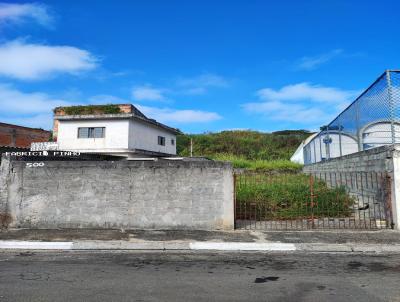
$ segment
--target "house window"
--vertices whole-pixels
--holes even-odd
[[[78,130],[78,138],[104,138],[105,136],[105,127],[79,127]]]
[[[158,136],[158,145],[166,146],[165,145],[165,137],[162,136]]]
[[[171,139],[171,145],[175,145],[175,140],[173,139]]]

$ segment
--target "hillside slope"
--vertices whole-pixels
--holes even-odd
[[[265,133],[247,130],[245,131],[225,131],[216,133],[194,134],[182,134],[177,137],[177,153],[182,156],[190,156],[190,139],[193,139],[193,156],[206,156],[215,158],[222,154],[237,157],[248,160],[289,160],[291,156],[301,142],[312,133],[304,130],[288,130],[269,133]]]

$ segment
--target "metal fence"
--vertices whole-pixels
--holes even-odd
[[[304,155],[304,163],[309,164],[381,146],[400,142],[400,71],[396,70],[389,70],[384,73],[350,105],[332,121],[329,125],[321,127],[321,132],[316,135],[303,149]]]
[[[365,172],[332,172],[309,174],[289,174],[249,173],[235,174],[235,227],[239,229],[284,230],[319,229],[380,229],[392,227],[391,197],[390,188],[391,182],[390,177],[387,173]]]

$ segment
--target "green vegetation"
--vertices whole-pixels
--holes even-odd
[[[273,170],[278,171],[292,172],[301,171],[302,165],[292,162],[288,160],[263,160],[259,159],[255,160],[249,160],[242,156],[238,156],[230,154],[217,154],[209,157],[215,160],[226,161],[232,162],[233,166],[236,168],[248,169],[253,170],[265,170],[269,171]]]
[[[312,133],[304,130],[287,130],[268,133],[246,130],[248,131],[225,131],[217,133],[209,133],[192,135],[182,134],[177,137],[177,151],[180,156],[190,156],[190,140],[193,139],[193,156],[203,156],[218,160],[231,161],[235,168],[244,168],[258,170],[279,170],[290,171],[299,170],[301,166],[290,162],[289,159],[301,142]]]
[[[217,133],[210,133],[190,135],[186,134],[179,135],[177,139],[177,150],[180,155],[185,156],[190,156],[190,139],[193,139],[193,156],[212,156],[218,154],[230,154],[242,157],[246,159],[253,160],[259,159],[264,160],[277,160],[284,159],[288,160],[301,142],[312,133],[304,130],[290,130],[267,133],[247,130],[249,131],[224,131]]]
[[[234,167],[245,169],[245,173],[237,175],[236,196],[237,214],[239,219],[288,219],[317,217],[347,217],[351,215],[351,206],[355,201],[347,195],[344,187],[328,188],[325,182],[316,179],[313,185],[314,195],[312,203],[311,197],[310,176],[299,173],[303,165],[291,163],[289,159],[302,141],[312,133],[302,130],[294,131],[286,130],[272,133],[262,133],[254,131],[225,131],[218,133],[209,133],[194,135],[179,135],[177,139],[177,151],[180,156],[190,156],[190,140],[193,139],[193,156],[205,156],[212,159],[232,162]]]
[[[65,111],[65,114],[70,115],[80,115],[101,114],[116,114],[121,113],[121,111],[118,105],[110,104],[106,104],[108,105],[96,105],[78,106],[58,107],[54,109],[55,112],[60,109]]]
[[[236,197],[237,208],[239,212],[239,216],[257,212],[257,217],[264,219],[310,218],[312,215],[316,218],[321,217],[347,217],[351,215],[351,210],[350,208],[354,201],[346,192],[344,187],[328,188],[324,181],[315,179],[313,183],[313,190],[314,194],[313,203],[311,201],[310,176],[303,174],[279,174],[257,173],[246,173],[237,176]],[[243,219],[247,217],[240,217]]]

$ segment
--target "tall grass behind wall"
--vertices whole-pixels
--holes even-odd
[[[262,171],[262,170],[267,171],[277,171],[296,172],[301,171],[303,165],[295,163],[288,160],[260,160],[262,159],[254,160],[249,160],[244,157],[231,154],[224,153],[222,154],[218,154],[211,156],[212,159],[217,160],[223,161],[227,161],[231,162],[234,168],[243,169],[255,170]]]
[[[354,201],[347,193],[344,187],[329,188],[325,182],[314,178],[311,180],[309,175],[297,173],[272,174],[270,173],[243,173],[236,176],[236,208],[260,209],[260,218],[269,219],[292,219],[317,217],[347,217],[351,215],[351,207]]]
[[[282,159],[289,160],[292,155],[298,147],[300,143],[313,133],[303,130],[290,130],[278,131],[270,133],[266,133],[248,130],[232,130],[213,133],[193,134],[183,134],[177,136],[177,153],[181,156],[190,156],[192,150],[193,156],[200,156],[211,157],[220,154],[231,154],[239,157],[243,157],[250,160],[280,160]]]

